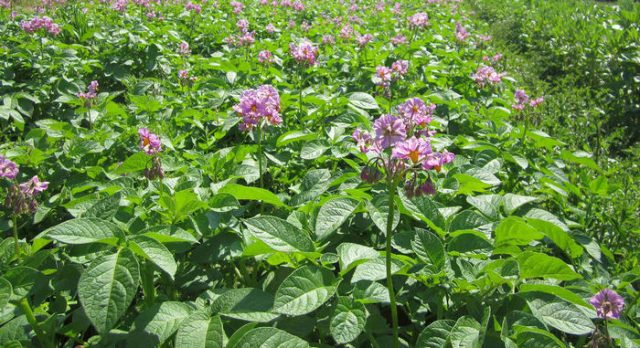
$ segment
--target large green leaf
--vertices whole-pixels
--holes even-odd
[[[115,174],[125,174],[134,173],[145,169],[151,166],[152,161],[152,157],[148,155],[143,152],[136,152],[136,153],[127,158],[122,164],[117,167],[114,171]]]
[[[516,340],[518,347],[537,348],[564,348],[567,346],[551,333],[548,331],[537,328],[520,326],[515,326],[516,333]]]
[[[416,233],[414,238],[411,242],[411,246],[413,250],[422,262],[433,265],[436,270],[438,271],[442,270],[445,264],[445,251],[442,242],[438,236],[424,229],[416,229]]]
[[[533,241],[544,238],[544,234],[529,225],[520,217],[510,216],[501,221],[495,230],[495,240],[497,246],[510,245],[527,245]]]
[[[376,101],[370,94],[359,92],[353,92],[349,97],[349,103],[354,106],[361,109],[378,109],[379,107]]]
[[[416,348],[444,348],[448,347],[449,337],[452,329],[456,323],[452,320],[437,320],[426,327],[420,334],[416,343]]]
[[[530,225],[546,235],[550,239],[562,250],[568,255],[573,258],[578,258],[583,254],[584,250],[570,235],[561,228],[554,224],[549,222],[537,219],[530,218],[526,220]]]
[[[153,346],[159,346],[175,333],[181,325],[190,315],[194,308],[186,303],[171,301],[161,303],[157,304],[143,311],[135,320],[127,341],[128,346],[134,347]]]
[[[310,344],[298,337],[276,328],[270,327],[259,327],[251,330],[244,334],[234,346],[229,348],[272,348],[276,347],[289,348],[308,348]]]
[[[331,271],[327,269],[314,266],[305,266],[294,271],[282,282],[275,295],[274,308],[274,312],[293,316],[302,315],[312,312],[322,305],[333,296],[339,283]]]
[[[239,289],[232,289],[225,292],[216,299],[211,306],[211,310],[213,314],[219,314],[223,316],[241,320],[257,322],[267,322],[271,321],[280,315],[272,312],[274,299],[272,295],[259,289],[247,288],[241,288]]]
[[[140,275],[138,262],[133,253],[128,249],[122,249],[114,254],[104,255],[95,259],[82,274],[78,283],[78,294],[85,313],[98,332],[105,333],[111,329],[126,312],[136,293],[139,285]]]
[[[574,271],[563,261],[557,258],[540,253],[528,251],[521,254],[516,257],[520,270],[520,278],[552,278],[562,280],[570,280],[582,278],[579,274]]]
[[[250,187],[237,184],[229,183],[219,190],[218,193],[226,193],[231,195],[239,200],[253,200],[260,201],[271,204],[275,206],[285,206],[278,196],[267,190],[255,187]]]
[[[340,227],[355,210],[359,203],[359,202],[353,199],[341,197],[342,198],[335,198],[325,202],[319,210],[316,218],[315,233],[318,240],[324,240],[327,238]]]
[[[10,282],[4,278],[0,277],[0,309],[6,308],[5,307],[9,301],[13,293],[12,286]]]
[[[372,201],[367,201],[366,207],[369,214],[371,218],[374,223],[383,234],[386,235],[387,224],[387,220],[389,215],[389,199],[388,195],[376,195]],[[392,230],[395,230],[400,221],[400,214],[398,209],[395,209],[392,224]]]
[[[189,318],[185,319],[177,332],[175,342],[175,348],[223,348],[224,336],[223,324],[219,316],[209,316],[209,314],[203,311],[194,312]]]
[[[171,277],[173,279],[174,276],[177,269],[177,265],[173,257],[173,255],[163,244],[152,238],[144,235],[138,235],[130,240],[130,248],[137,254],[152,262]]]
[[[257,216],[244,221],[250,232],[258,239],[262,241],[275,250],[283,252],[311,252],[315,250],[312,240],[307,234],[287,221],[274,216]]]
[[[569,334],[580,335],[584,335],[592,333],[595,328],[595,326],[589,317],[588,317],[579,309],[574,305],[563,301],[554,296],[540,293],[528,293],[525,297],[530,309],[534,316],[546,324],[556,329]]]
[[[452,348],[478,348],[482,347],[482,343],[480,341],[480,335],[481,325],[474,318],[467,316],[463,316],[457,320],[451,331],[449,338]]]
[[[120,239],[124,239],[124,233],[120,230],[118,226],[113,223],[95,218],[78,218],[69,220],[47,229],[35,238],[42,238],[51,239],[68,244],[85,244],[98,242],[112,244],[116,243]]]
[[[367,314],[365,307],[362,303],[354,302],[348,297],[339,297],[338,302],[330,321],[330,332],[335,341],[339,344],[344,344],[355,340],[362,332],[364,330]]]
[[[344,275],[351,269],[360,263],[366,260],[378,258],[380,256],[378,251],[370,247],[358,244],[352,243],[341,243],[337,248],[338,258],[339,256],[340,273]]]

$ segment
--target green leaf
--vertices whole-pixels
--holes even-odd
[[[576,164],[580,164],[597,171],[601,173],[602,169],[594,160],[590,158],[591,154],[580,151],[572,153],[564,149],[561,153],[561,158],[566,161],[572,162]]]
[[[568,255],[574,259],[579,257],[583,254],[584,250],[569,234],[553,223],[537,219],[527,219],[528,224],[545,234],[555,244]]]
[[[388,289],[383,285],[378,282],[363,280],[356,283],[353,292],[353,297],[355,301],[365,304],[378,303],[389,303],[390,299]]]
[[[515,329],[517,333],[516,336],[517,347],[538,348],[566,348],[566,345],[551,333],[545,330],[537,328],[521,326],[516,326]]]
[[[534,240],[538,240],[544,238],[544,234],[529,225],[520,217],[510,216],[501,221],[495,230],[495,241],[497,246],[510,245],[527,245]]]
[[[237,184],[229,183],[219,190],[218,193],[225,193],[229,194],[233,196],[239,200],[253,200],[260,201],[271,204],[275,206],[285,206],[278,196],[267,190],[259,188],[254,187],[250,187]]]
[[[374,97],[369,94],[360,92],[355,92],[350,95],[348,99],[350,104],[358,108],[363,109],[378,109],[379,107]]]
[[[151,157],[143,152],[136,152],[136,153],[127,158],[123,163],[114,170],[114,174],[126,174],[138,172],[148,168],[151,164]]]
[[[444,348],[448,347],[449,337],[451,331],[456,323],[452,320],[437,320],[426,327],[420,334],[416,343],[416,348]]]
[[[82,274],[78,283],[78,294],[85,313],[98,332],[105,334],[115,326],[119,319],[125,314],[137,291],[140,278],[138,261],[129,249],[121,249],[117,253],[101,256],[92,261],[88,267]]]
[[[438,236],[424,229],[416,229],[416,233],[414,238],[411,243],[411,247],[421,261],[425,263],[433,265],[437,272],[443,269],[445,264],[445,253],[443,244]]]
[[[304,177],[300,186],[300,193],[294,196],[290,202],[294,207],[315,199],[322,194],[328,189],[330,184],[331,174],[328,169],[319,169],[317,170],[310,170]]]
[[[386,266],[384,258],[378,258],[369,260],[357,266],[351,280],[351,283],[356,283],[363,280],[370,281],[375,281],[379,280],[386,279]],[[393,274],[397,272],[402,268],[403,264],[399,260],[392,259],[391,268],[391,273]]]
[[[318,240],[321,241],[326,239],[342,225],[355,210],[360,202],[353,199],[341,197],[332,199],[324,203],[319,210],[316,218],[315,231]]]
[[[121,197],[119,193],[113,195],[100,200],[97,202],[83,213],[82,217],[87,218],[95,218],[105,220],[109,220],[113,218],[116,214],[118,210]]]
[[[354,340],[361,334],[364,329],[367,316],[367,313],[365,307],[362,303],[354,302],[348,297],[339,297],[338,302],[330,321],[330,332],[337,344],[345,344]]]
[[[579,274],[574,271],[563,261],[557,258],[540,253],[528,251],[517,256],[517,259],[520,271],[520,277],[524,279],[531,278],[552,278],[560,280],[570,280],[583,278]]]
[[[323,140],[315,140],[305,143],[303,146],[300,153],[300,158],[307,160],[312,160],[317,158],[321,156],[325,152],[329,149],[329,145],[327,141]]]
[[[168,301],[158,304],[156,304],[143,311],[135,320],[127,340],[127,345],[133,347],[144,347],[142,346],[156,347],[161,345],[178,330],[181,325],[190,315],[194,308],[186,303],[172,301]]]
[[[130,241],[130,248],[137,254],[152,262],[171,277],[172,280],[177,269],[177,265],[171,252],[163,244],[152,238],[144,235],[137,236],[134,236]]]
[[[298,130],[293,130],[287,132],[283,134],[277,139],[276,144],[277,147],[281,147],[286,145],[290,143],[301,141],[308,141],[313,140],[317,138],[317,133],[309,133],[308,131]]]
[[[511,215],[515,210],[524,205],[531,202],[537,200],[537,197],[525,196],[508,193],[503,196],[503,204],[506,215]]]
[[[316,250],[309,236],[298,228],[287,221],[274,216],[258,216],[243,221],[249,230],[255,237],[268,245],[276,251],[287,252],[311,252]]]
[[[472,196],[467,197],[467,202],[473,206],[477,209],[483,214],[487,217],[494,221],[499,219],[500,215],[499,212],[499,208],[502,202],[502,197],[498,195],[491,194],[489,195],[482,195],[471,197]]]
[[[241,288],[239,289],[232,289],[225,292],[221,295],[212,303],[211,308],[212,314],[219,314],[223,316],[245,321],[262,322],[268,322],[273,320],[280,315],[272,312],[274,300],[272,295],[259,289],[247,288]]]
[[[479,348],[483,345],[479,342],[481,326],[476,320],[468,316],[463,316],[457,320],[451,331],[449,338],[451,343],[451,348]]]
[[[458,194],[467,195],[471,195],[476,192],[481,193],[486,191],[492,185],[487,184],[480,180],[470,175],[466,174],[456,174],[452,176],[457,180],[459,185],[457,191]]]
[[[587,308],[592,309],[593,307],[585,301],[582,297],[563,287],[553,285],[541,284],[522,284],[519,288],[519,293],[534,292],[541,292],[557,296],[562,299]]]
[[[378,251],[370,247],[352,243],[342,243],[336,248],[338,255],[339,259],[340,273],[343,275],[358,264],[363,263],[359,261],[362,261],[378,258],[380,256]]]
[[[436,205],[430,197],[424,196],[418,197],[411,199],[407,198],[405,194],[400,194],[400,200],[402,204],[400,207],[402,213],[413,217],[422,221],[428,225],[432,229],[441,235],[445,234],[444,230],[446,225],[444,217]]]
[[[533,315],[546,324],[566,333],[576,335],[586,335],[592,333],[595,328],[595,326],[589,317],[588,317],[579,309],[575,305],[561,301],[557,297],[545,294],[537,293],[527,293],[526,300]]]
[[[277,313],[295,316],[307,314],[317,309],[333,296],[339,283],[331,271],[327,269],[314,266],[304,266],[291,273],[280,285],[275,295],[274,307],[273,311]]]
[[[6,308],[5,307],[9,301],[13,293],[12,286],[10,282],[4,278],[0,277],[0,309]]]
[[[272,348],[276,347],[289,348],[308,348],[310,344],[298,337],[276,328],[270,327],[259,327],[251,330],[242,336],[238,342],[234,346],[228,348]]]
[[[224,335],[223,324],[219,316],[210,317],[205,311],[199,311],[194,313],[188,318],[184,320],[177,332],[175,340],[175,348],[224,348]]]
[[[118,226],[113,223],[95,218],[78,218],[69,220],[48,229],[39,234],[36,238],[45,238],[68,244],[86,244],[98,242],[101,243],[114,244],[120,239],[124,239],[124,233],[120,230]]]
[[[374,201],[367,201],[366,204],[367,210],[370,216],[374,223],[383,234],[386,235],[387,224],[387,220],[389,215],[389,196],[381,194],[374,197]],[[399,209],[395,209],[392,225],[392,232],[397,227],[400,221],[400,214],[398,210]]]

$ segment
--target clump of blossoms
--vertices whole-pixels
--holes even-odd
[[[185,6],[185,10],[194,12],[197,14],[199,14],[202,10],[201,6],[192,2],[188,2]]]
[[[498,53],[491,57],[487,56],[483,56],[483,61],[490,63],[496,63],[500,61],[503,57],[504,56],[500,53]]]
[[[417,28],[423,28],[429,25],[429,19],[427,14],[423,12],[419,12],[409,17],[408,19],[410,27]]]
[[[335,44],[335,37],[331,35],[327,34],[324,34],[322,38],[322,44],[329,45]]]
[[[291,54],[296,61],[301,64],[315,65],[318,54],[318,48],[313,45],[310,41],[305,40],[297,45],[291,43],[289,47]]]
[[[277,90],[270,85],[263,85],[255,89],[245,90],[241,95],[239,104],[233,107],[234,111],[242,117],[242,122],[239,128],[243,131],[249,131],[257,127],[260,128],[266,125],[277,125],[281,124],[282,120],[280,116],[280,98]]]
[[[395,46],[406,44],[407,40],[405,36],[401,34],[399,34],[394,37],[390,39],[391,43]]]
[[[273,24],[269,23],[265,28],[265,30],[269,33],[274,33],[276,30],[275,26]]]
[[[505,75],[505,73],[500,73],[496,72],[494,68],[490,66],[481,66],[477,69],[476,73],[472,74],[472,77],[475,81],[480,87],[484,87],[488,83],[494,85],[500,83]]]
[[[262,50],[264,51],[260,51],[258,55],[258,59],[259,63],[266,64],[272,63],[273,61],[273,57],[272,53],[268,50]]]
[[[455,36],[458,41],[463,42],[468,38],[470,34],[467,31],[460,23],[456,23],[455,28]]]
[[[160,157],[157,155],[162,151],[160,138],[155,134],[150,132],[150,130],[146,128],[139,128],[138,133],[140,141],[139,148],[146,154],[152,157],[151,167],[145,169],[144,174],[149,180],[160,178],[160,179],[164,178],[164,172],[162,168]]]
[[[90,106],[93,100],[97,99],[97,91],[99,86],[98,82],[94,80],[95,81],[91,81],[87,89],[87,92],[79,92],[75,95],[79,98],[85,101],[85,105]]]
[[[23,20],[20,24],[21,28],[27,33],[31,34],[41,30],[55,36],[59,34],[61,31],[60,27],[50,18],[46,16],[42,17],[37,16],[29,20]]]
[[[382,180],[386,183],[388,210],[386,230],[386,270],[387,288],[389,292],[394,341],[398,343],[398,318],[391,269],[392,250],[391,246],[396,193],[399,185],[403,184],[405,193],[409,198],[425,195],[435,194],[436,189],[431,178],[432,170],[439,172],[444,164],[452,162],[455,157],[453,153],[433,151],[429,138],[434,134],[427,129],[434,107],[427,107],[423,101],[418,98],[413,98],[398,107],[399,116],[389,114],[379,117],[374,123],[373,132],[357,129],[353,133],[353,138],[356,142],[361,152],[367,154],[368,160],[361,173],[362,180],[372,183]]]
[[[244,8],[244,4],[236,1],[233,1],[229,3],[233,8],[233,12],[234,14],[238,14],[242,12]]]
[[[535,108],[545,101],[543,96],[531,100],[524,90],[516,90],[515,97],[516,103],[512,104],[512,107],[514,110],[521,111],[525,109],[528,106]]]
[[[370,34],[366,34],[362,35],[356,34],[356,43],[361,47],[363,47],[367,44],[373,40],[373,36]]]
[[[179,44],[178,51],[178,53],[181,55],[186,56],[191,54],[191,50],[189,45],[187,42],[183,41]]]
[[[605,288],[592,297],[589,302],[593,305],[596,310],[597,315],[601,318],[606,319],[619,319],[625,305],[624,298],[611,289]]]
[[[376,72],[372,79],[375,84],[384,88],[388,89],[391,83],[392,82],[403,78],[407,74],[409,62],[405,60],[399,60],[391,64],[391,68],[384,66],[376,66]]]
[[[188,86],[193,82],[197,81],[197,77],[195,76],[191,76],[188,70],[179,70],[178,73],[178,77],[182,86]]]

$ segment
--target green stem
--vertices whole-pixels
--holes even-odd
[[[303,105],[302,96],[302,92],[303,82],[302,71],[301,69],[299,76],[299,115],[298,113],[299,122],[302,122],[302,103]]]
[[[154,303],[155,299],[154,274],[154,270],[153,266],[148,260],[143,263],[142,275],[142,282],[144,297],[144,303],[146,307],[150,307]]]
[[[17,218],[14,214],[12,217],[12,225],[15,248],[15,251],[18,262],[19,261],[21,260],[21,250],[19,242],[18,230],[17,223]]]
[[[47,338],[44,332],[41,328],[32,310],[26,297],[20,300],[19,304],[20,308],[25,315],[30,325],[35,332],[38,339],[43,347],[48,348],[53,348],[54,346]]]
[[[396,188],[394,180],[388,178],[389,202],[389,209],[387,221],[386,236],[386,270],[387,286],[389,293],[392,320],[393,338],[393,348],[399,348],[398,322],[397,307],[391,269],[391,248],[393,224],[395,209],[395,200],[394,202]]]

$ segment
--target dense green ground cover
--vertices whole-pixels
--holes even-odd
[[[158,2],[120,1],[59,3],[39,15],[26,8],[1,13],[0,75],[1,189],[4,204],[0,219],[0,346],[332,347],[528,347],[639,346],[640,340],[637,166],[633,163],[634,114],[637,110],[637,48],[630,33],[637,32],[637,6],[623,12],[596,9],[592,15],[611,19],[604,33],[626,32],[614,46],[597,46],[598,57],[588,58],[586,32],[571,41],[568,61],[550,59],[560,71],[542,71],[544,64],[526,54],[544,48],[545,37],[571,40],[565,35],[532,35],[548,26],[517,25],[514,14],[552,18],[519,2],[501,8],[489,0],[463,4],[454,1],[344,2],[311,1],[303,2]],[[579,82],[588,97],[560,88]],[[593,125],[592,112],[601,108],[607,116]],[[600,81],[591,81],[585,67],[597,71]],[[511,24],[521,30],[501,29],[495,22]],[[607,91],[618,99],[617,104],[601,95]],[[552,28],[564,28],[558,18]]]

